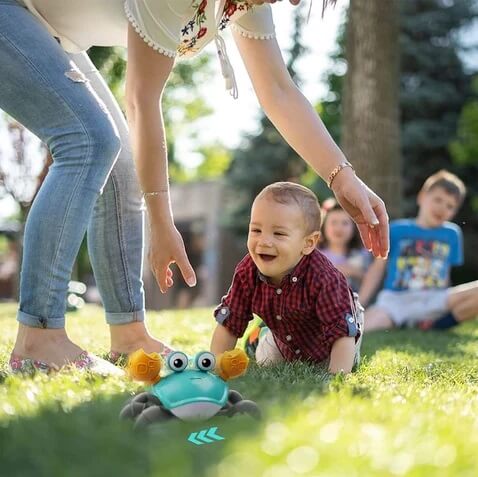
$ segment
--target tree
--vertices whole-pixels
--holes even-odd
[[[286,180],[298,180],[306,170],[306,165],[297,154],[285,141],[268,118],[263,113],[260,119],[260,133],[256,135],[250,134],[246,137],[242,146],[234,152],[232,161],[226,175],[226,182],[234,198],[230,203],[226,212],[226,224],[235,234],[242,236],[247,233],[250,207],[254,198],[263,187],[272,182]],[[289,72],[296,83],[300,85],[300,79],[296,72],[295,66],[297,61],[307,51],[301,41],[301,27],[305,19],[303,8],[298,7],[294,15],[294,24],[293,43],[287,65]]]
[[[346,35],[346,55],[348,67],[345,82],[343,109],[344,113],[343,120],[342,143],[345,154],[354,165],[358,173],[385,201],[392,217],[401,215],[401,162],[400,157],[399,96],[399,19],[398,0],[371,1],[367,0],[351,0]]]
[[[410,213],[415,207],[414,196],[426,177],[440,168],[447,168],[460,175],[464,172],[453,163],[449,150],[449,145],[456,135],[459,116],[464,105],[471,96],[471,83],[472,75],[466,71],[461,58],[461,41],[460,30],[476,17],[476,10],[471,0],[420,0],[409,2],[402,0],[401,5],[402,26],[401,31],[401,94],[400,98],[402,133],[402,150],[404,158],[405,193],[408,198],[407,209]]]
[[[413,216],[416,211],[416,195],[425,178],[440,168],[446,168],[463,178],[468,188],[468,197],[455,220],[462,226],[465,234],[466,257],[465,266],[453,273],[455,281],[468,281],[476,278],[477,260],[472,246],[477,240],[478,223],[476,212],[478,208],[478,187],[474,179],[478,173],[478,165],[475,159],[478,112],[476,104],[478,92],[472,93],[470,85],[474,72],[466,69],[461,59],[464,27],[470,25],[477,15],[477,3],[470,0],[400,0],[400,112],[403,190],[404,194],[404,215]],[[322,115],[327,126],[340,124],[342,116],[341,98],[344,79],[339,67],[328,74],[328,83],[332,94],[317,107],[326,113]],[[345,61],[345,52],[339,35],[338,50],[335,54],[339,61]],[[334,131],[335,137],[341,135],[340,127]],[[392,202],[386,199],[389,209]]]
[[[462,52],[461,30],[476,18],[476,8],[471,0],[417,0],[412,2],[400,0],[400,95],[399,99],[401,132],[402,170],[405,215],[414,214],[416,193],[426,177],[440,168],[447,168],[466,178],[467,174],[461,162],[452,160],[448,146],[455,136],[460,112],[470,97],[470,82],[473,72],[466,71],[460,56]],[[334,53],[335,65],[326,77],[330,92],[326,99],[319,104],[318,108],[326,125],[330,129],[336,140],[340,138],[343,107],[341,103],[343,95],[344,76],[342,63],[346,62],[345,53],[345,40],[340,32],[338,39],[338,51]],[[346,31],[345,24],[342,31]]]

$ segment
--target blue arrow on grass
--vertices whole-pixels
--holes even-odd
[[[192,443],[196,445],[200,445],[212,443],[220,440],[224,440],[225,438],[217,434],[216,435],[217,427],[213,427],[201,430],[197,432],[194,432],[190,434],[187,440]]]

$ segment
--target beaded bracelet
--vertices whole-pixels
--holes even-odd
[[[334,168],[328,177],[327,181],[327,185],[330,189],[332,184],[332,183],[335,178],[339,173],[342,170],[347,167],[348,167],[352,168],[353,172],[355,170],[352,165],[352,164],[347,161],[340,163],[339,165]]]
[[[143,198],[151,197],[160,195],[161,194],[170,192],[168,188],[164,188],[166,189],[161,189],[157,191],[147,192],[143,192]]]

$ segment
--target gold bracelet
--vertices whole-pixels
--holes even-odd
[[[168,193],[169,192],[169,188],[165,188],[157,191],[147,192],[143,192],[142,194],[144,199],[145,198],[150,197],[157,196],[164,193]]]
[[[330,189],[332,184],[332,183],[335,178],[339,173],[342,170],[347,167],[350,167],[354,172],[355,170],[351,163],[347,161],[345,161],[340,164],[334,168],[328,177],[327,181],[327,185]]]

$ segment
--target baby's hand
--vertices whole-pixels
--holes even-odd
[[[130,377],[136,380],[142,381],[150,384],[154,384],[160,380],[161,360],[159,354],[154,352],[149,354],[142,349],[139,349],[129,356],[127,367],[127,371]]]
[[[233,349],[220,354],[217,358],[217,362],[215,371],[222,379],[226,380],[238,377],[245,373],[248,367],[249,359],[244,351],[239,349]]]

